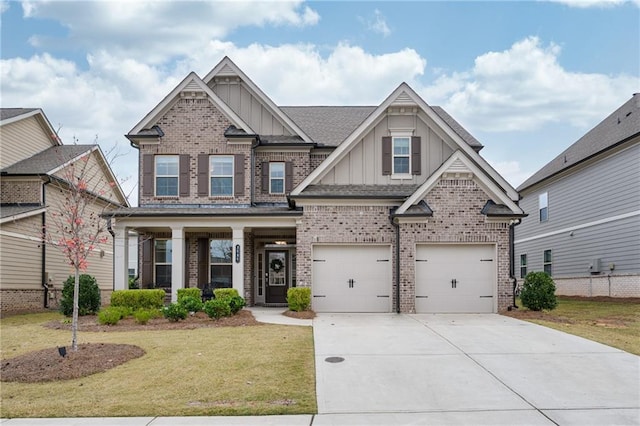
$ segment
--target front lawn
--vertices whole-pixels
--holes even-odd
[[[113,343],[137,345],[146,351],[145,355],[110,370],[79,379],[35,384],[7,382],[1,384],[2,418],[27,417],[160,416],[251,415],[316,413],[313,335],[311,327],[262,325],[260,326],[201,328],[188,330],[98,332],[79,332],[79,343]],[[69,345],[71,337],[70,331],[45,328],[41,324],[64,317],[54,313],[12,316],[0,320],[0,357],[2,361],[31,351]]]
[[[549,327],[605,344],[640,356],[640,299],[621,299],[600,297],[596,298],[563,297],[559,295],[557,308],[551,311],[535,312],[527,310],[518,300],[519,310],[505,313],[507,315]]]

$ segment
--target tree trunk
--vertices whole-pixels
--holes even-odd
[[[77,340],[78,318],[78,314],[79,306],[78,308],[79,292],[79,269],[76,265],[75,270],[75,280],[74,284],[73,305],[72,328],[72,350],[77,352]]]

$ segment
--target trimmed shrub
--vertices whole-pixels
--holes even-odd
[[[219,289],[214,289],[214,295],[216,299],[220,299],[229,298],[236,296],[240,297],[238,292],[236,289],[230,288],[217,288]]]
[[[204,303],[204,311],[210,318],[214,319],[218,319],[222,317],[231,315],[231,309],[229,303],[229,299],[220,298],[216,298],[208,301]]]
[[[177,322],[177,321],[186,319],[188,315],[188,311],[184,307],[176,303],[172,303],[163,309],[163,314],[165,318],[172,322]]]
[[[230,310],[232,315],[234,315],[242,309],[246,304],[245,300],[242,297],[238,296],[231,296],[233,297],[227,299],[229,304]]]
[[[133,315],[137,323],[143,325],[147,324],[150,319],[157,318],[159,313],[159,311],[157,310],[145,309],[140,309],[136,311],[135,311]]]
[[[201,290],[198,288],[183,288],[177,290],[177,301],[179,302],[185,297],[193,297],[201,300],[202,295],[201,294]]]
[[[308,310],[311,304],[311,289],[308,287],[293,287],[288,289],[287,294],[287,299],[288,305],[290,310],[298,312]]]
[[[122,313],[120,309],[116,308],[108,307],[98,312],[98,322],[103,325],[116,325],[122,317]]]
[[[551,277],[546,272],[530,272],[525,278],[520,295],[521,300],[524,306],[533,311],[552,310],[556,308],[557,304],[557,299],[555,293],[556,287]]]
[[[161,289],[141,289],[139,290],[117,290],[112,292],[111,299],[111,306],[122,306],[130,308],[133,312],[139,309],[161,309],[164,305],[165,291]]]
[[[78,310],[78,314],[82,316],[97,313],[100,308],[100,290],[96,280],[93,276],[85,274],[80,274],[79,279]],[[73,312],[73,298],[74,292],[75,276],[69,276],[64,283],[60,303],[60,312],[66,316],[72,316]]]
[[[203,303],[200,297],[187,296],[183,296],[181,300],[179,297],[178,303],[183,307],[189,312],[200,312],[203,308]]]

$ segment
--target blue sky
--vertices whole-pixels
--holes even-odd
[[[41,107],[66,144],[99,142],[106,151],[115,146],[120,155],[112,165],[135,204],[137,153],[123,136],[192,70],[202,77],[226,54],[279,105],[377,105],[404,80],[430,104],[442,106],[486,146],[481,154],[515,187],[640,90],[640,1],[605,1],[467,2],[269,2],[103,1],[1,2],[1,107]]]

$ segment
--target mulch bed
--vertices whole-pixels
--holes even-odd
[[[302,311],[299,312],[288,310],[283,313],[283,315],[293,318],[300,319],[313,319],[316,317],[316,313],[314,311],[310,310]]]
[[[146,352],[141,348],[135,345],[99,343],[95,344],[80,344],[76,352],[72,351],[70,347],[66,348],[66,356],[62,357],[57,347],[31,352],[17,357],[2,361],[0,368],[0,377],[2,382],[14,382],[33,383],[75,379],[111,369],[128,361],[143,356]]]

